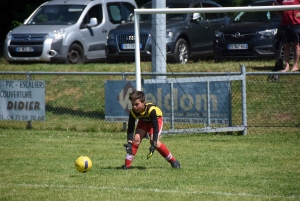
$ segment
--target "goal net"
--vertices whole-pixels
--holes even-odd
[[[236,68],[237,72],[211,72],[211,69],[206,69],[194,63],[188,63],[190,51],[186,53],[186,49],[191,50],[189,43],[183,34],[190,34],[189,37],[193,37],[202,38],[197,32],[182,33],[182,37],[176,35],[177,39],[175,43],[166,43],[172,41],[167,37],[173,37],[174,32],[169,30],[163,25],[167,19],[168,23],[177,23],[179,29],[183,19],[201,20],[201,14],[199,9],[174,9],[169,13],[171,9],[166,10],[160,9],[141,9],[144,11],[139,14],[135,11],[135,44],[136,74],[136,89],[143,90],[146,96],[146,102],[152,102],[162,109],[164,116],[164,131],[161,133],[186,133],[209,132],[223,132],[242,131],[245,135],[247,128],[246,117],[245,68],[236,64]],[[152,49],[156,48],[155,54],[152,58],[151,67],[140,63],[140,59],[146,46],[140,39],[148,31]],[[145,29],[145,24],[140,24],[140,19],[147,19],[153,14],[157,14],[155,22],[161,24],[155,24],[156,29]],[[165,67],[151,74],[147,73],[153,71],[153,65]],[[210,43],[208,38],[203,37],[202,42]],[[167,34],[155,33],[152,30],[162,32]],[[176,46],[173,52],[171,45]],[[185,65],[175,63],[186,63]],[[168,61],[175,61],[173,64]]]

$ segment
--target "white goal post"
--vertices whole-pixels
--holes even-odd
[[[139,16],[143,14],[167,14],[190,13],[221,13],[234,12],[238,12],[257,11],[257,12],[266,10],[273,11],[296,10],[300,10],[300,5],[296,5],[298,6],[254,6],[248,7],[250,6],[244,7],[225,7],[203,8],[170,8],[148,9],[134,9],[134,19],[135,19],[134,23],[135,41],[135,54],[136,76],[136,88],[137,90],[141,90],[141,79],[140,58],[140,48],[139,50],[140,44],[139,23]]]
[[[296,6],[263,6],[241,7],[224,7],[202,8],[170,8],[148,9],[135,9],[134,16],[135,54],[135,61],[136,89],[140,90],[144,89],[148,94],[148,98],[151,100],[158,100],[162,102],[162,93],[164,96],[164,100],[168,105],[163,107],[168,107],[169,113],[165,113],[169,116],[171,126],[169,131],[165,131],[165,133],[180,133],[203,132],[223,132],[242,131],[245,136],[247,132],[246,97],[246,75],[244,66],[238,75],[234,76],[229,72],[229,76],[219,76],[223,73],[217,73],[213,76],[206,77],[205,72],[197,78],[191,77],[186,79],[176,78],[174,79],[170,78],[163,80],[156,79],[148,80],[144,80],[144,84],[149,84],[142,86],[142,76],[140,58],[141,60],[140,49],[140,15],[147,14],[180,14],[203,13],[217,13],[240,12],[258,12],[267,11],[300,10],[300,5]],[[227,117],[231,123],[231,99],[225,99],[231,96],[231,81],[241,81],[241,98],[242,110],[241,115],[242,125],[233,125],[224,121]],[[192,123],[199,124],[203,123],[204,127],[194,127],[192,126],[188,129],[174,128],[174,119],[179,120],[179,118],[176,119],[177,114],[183,114],[188,116],[181,117],[183,120],[190,117]],[[220,114],[226,114],[224,118],[219,118],[221,123],[218,125],[218,118],[214,118],[217,120],[211,120],[210,116],[211,114],[210,104],[214,104],[214,100],[221,102],[220,100],[224,101],[223,108],[225,112],[221,111]],[[184,106],[191,105],[193,108],[191,113],[186,112],[182,112],[184,109],[177,113],[174,113],[174,100],[173,93],[178,94],[181,89],[184,98],[176,98],[182,102],[176,104],[177,106],[181,104]],[[214,98],[215,94],[220,94],[220,89],[214,91],[209,88],[215,89],[220,86],[214,87],[215,82],[221,83],[221,88],[222,82],[225,90],[221,92],[221,96],[226,96],[226,98],[218,97]],[[177,76],[176,73],[160,73],[152,72],[152,75],[168,76],[172,75]],[[156,92],[152,93],[151,84],[156,84],[157,90]],[[154,93],[160,93],[160,97],[153,97]],[[186,88],[186,83],[193,83]],[[155,41],[150,45],[155,46]],[[192,97],[189,95],[191,94],[196,95]],[[163,85],[167,85],[163,90]],[[205,88],[205,92],[202,92],[203,88]],[[206,113],[200,112],[198,111],[205,111]],[[197,118],[201,120],[198,123]],[[177,88],[172,86],[177,85]],[[166,96],[166,91],[169,93]],[[178,85],[183,85],[183,87]]]

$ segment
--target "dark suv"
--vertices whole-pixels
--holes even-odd
[[[230,18],[224,13],[200,13],[186,14],[166,14],[166,50],[168,61],[171,61],[181,63],[187,63],[191,57],[202,55],[213,55],[213,42],[215,30],[219,29],[230,22]],[[134,24],[132,21],[120,25],[109,32],[106,47],[106,56],[108,61],[126,60],[129,58],[134,59],[135,49]],[[151,15],[141,15],[140,22],[140,41],[141,43],[140,48],[141,58],[151,58],[151,44],[156,43],[157,42],[155,38],[151,38]],[[220,5],[212,1],[204,0],[166,0],[166,8],[194,8],[217,7],[221,7]],[[152,8],[152,3],[150,2],[142,6],[142,8]]]
[[[279,33],[278,29],[280,25],[280,19],[275,11],[268,11],[256,12],[250,11],[248,12],[241,12],[226,26],[222,28],[215,32],[214,49],[214,55],[215,59],[236,59],[243,58],[241,59],[250,58],[270,58],[283,57],[282,44],[280,41]],[[274,0],[265,0],[263,1],[257,1],[249,6],[269,6],[273,4]]]

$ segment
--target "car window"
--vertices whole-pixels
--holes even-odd
[[[228,16],[224,13],[218,13],[218,17],[220,18],[224,18]]]
[[[166,17],[167,20],[179,20],[177,21],[185,20],[187,16],[187,14],[183,14],[185,13],[181,14],[167,14]],[[168,4],[167,2],[166,7],[169,8],[188,8],[189,6],[189,4]]]
[[[261,12],[242,12],[237,15],[234,19],[234,21],[241,22],[266,21],[271,21],[280,20],[278,16],[275,12],[271,11],[265,11]]]
[[[129,15],[134,12],[135,7],[131,4],[126,2],[121,3],[115,2],[113,3],[107,3],[107,6],[109,18],[110,22],[114,24],[119,24],[123,21],[126,21]]]
[[[28,25],[60,25],[73,24],[77,22],[85,6],[83,5],[49,5],[47,6],[42,6],[35,14],[32,18],[28,20]]]
[[[198,18],[196,19],[192,19],[195,20],[200,21],[204,19],[204,14],[202,13],[197,13],[196,17]],[[200,3],[198,3],[194,5],[193,8],[201,8],[201,7]],[[194,14],[193,16],[195,16]]]
[[[186,14],[182,13],[184,14],[166,14],[166,20],[170,20],[177,21],[185,20],[187,18],[188,14],[184,13]],[[189,8],[189,4],[180,3],[167,3],[166,6],[166,8]],[[144,15],[140,15],[140,21],[148,21],[152,19],[151,15],[146,14]],[[152,4],[150,3],[149,5],[149,3],[140,8],[144,8],[147,9],[152,8]]]
[[[276,21],[280,20],[279,16],[277,15],[275,11],[267,11],[257,12],[253,12],[249,11],[251,12],[241,12],[235,16],[234,21],[239,22],[243,22],[268,21]],[[251,5],[247,5],[250,6],[271,6],[273,2],[265,1],[266,2],[255,3]]]
[[[102,5],[100,4],[93,6],[88,12],[84,18],[83,24],[87,24],[89,23],[91,18],[96,18],[98,23],[97,25],[101,24],[103,20],[103,18]]]
[[[206,21],[207,20],[212,20],[220,18],[218,17],[218,13],[206,13],[204,14],[205,16]],[[211,7],[215,7],[215,5],[214,4],[206,3],[202,3],[202,7],[204,8]]]

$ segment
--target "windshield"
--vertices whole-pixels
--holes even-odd
[[[85,7],[84,5],[50,5],[48,6],[43,6],[34,14],[32,18],[30,18],[27,24],[28,25],[68,25],[76,23]]]
[[[185,20],[187,16],[186,12],[185,14],[167,14],[166,16],[166,20],[171,20],[178,21]],[[188,8],[189,6],[189,4],[168,4],[167,2],[166,7],[169,8]],[[146,14],[144,15],[140,15],[140,21],[148,21],[152,19],[151,16],[153,15]],[[146,6],[141,8],[149,9],[152,8],[152,4],[149,4],[145,5]]]
[[[279,16],[277,15],[275,11],[268,11],[256,12],[250,11],[252,12],[240,12],[234,19],[234,21],[239,22],[249,22],[266,21],[273,21],[280,20]],[[263,6],[261,5],[254,5],[257,6]]]

